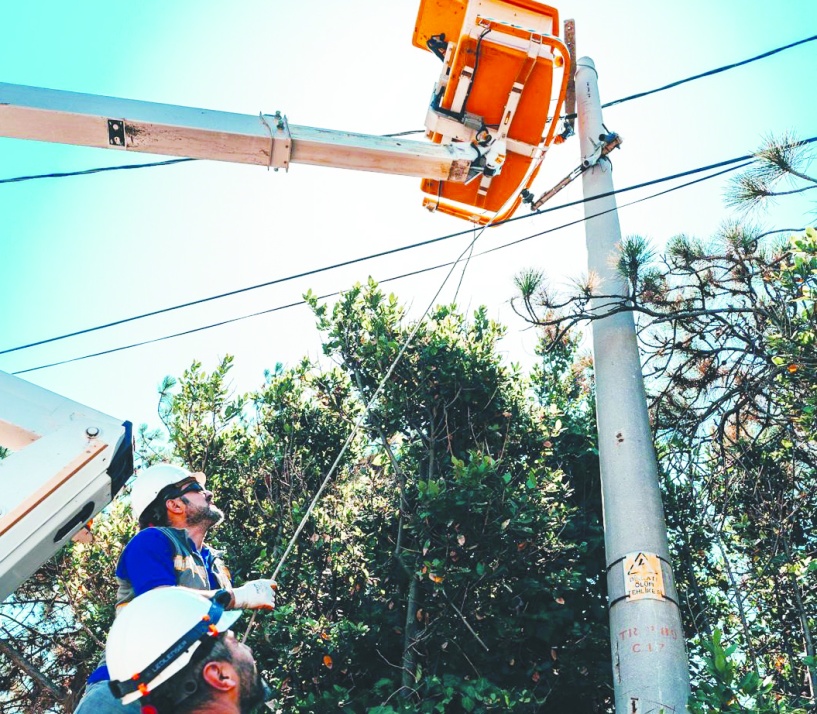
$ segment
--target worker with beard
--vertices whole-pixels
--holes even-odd
[[[239,642],[230,629],[241,613],[224,609],[230,602],[230,594],[221,590],[210,600],[189,589],[174,587],[156,589],[137,597],[116,619],[107,639],[106,656],[111,676],[110,688],[115,695],[130,706],[140,706],[143,714],[251,714],[272,694],[259,673],[250,648]]]
[[[156,588],[177,587],[194,591],[211,598],[221,589],[230,594],[227,609],[273,609],[276,595],[269,579],[252,580],[240,587],[233,589],[229,572],[222,561],[219,553],[209,548],[205,541],[208,531],[223,520],[223,512],[214,505],[212,492],[206,489],[206,476],[200,472],[194,473],[174,465],[164,463],[151,466],[136,478],[131,493],[131,509],[141,528],[125,547],[116,568],[118,587],[116,608],[118,613],[133,599]],[[104,714],[119,712],[139,712],[139,706],[123,706],[108,688],[109,673],[104,659],[89,678],[85,693],[74,714]]]

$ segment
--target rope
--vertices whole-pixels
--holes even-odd
[[[352,429],[309,505],[272,574],[271,580],[275,581],[324,491],[332,479],[341,460],[368,416],[374,404],[419,330],[423,321],[427,316],[439,297],[458,264],[468,252],[473,250],[475,243],[485,230],[491,225],[490,220],[478,231],[453,263],[436,292],[415,324],[397,355],[380,381],[375,391],[356,420]],[[257,614],[257,609],[253,614],[241,641],[245,642],[254,626]]]

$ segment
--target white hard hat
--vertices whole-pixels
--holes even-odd
[[[158,495],[162,489],[190,478],[194,478],[204,487],[207,478],[200,472],[193,473],[182,467],[166,463],[161,463],[149,467],[136,477],[131,493],[131,506],[133,514],[137,521]]]
[[[230,595],[217,596],[212,600],[186,588],[168,587],[154,589],[137,597],[120,611],[109,633],[106,648],[106,661],[111,680],[111,688],[124,704],[133,702],[152,691],[186,666],[201,643],[208,638],[228,630],[242,614],[240,610],[224,611],[225,601]]]

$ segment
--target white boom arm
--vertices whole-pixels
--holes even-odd
[[[437,144],[400,138],[351,133],[289,124],[281,114],[255,116],[0,83],[0,136],[75,145],[251,164],[287,169],[292,162],[461,182],[466,180],[472,163],[479,159],[478,151],[467,143]]]
[[[133,447],[130,423],[109,416],[0,371],[0,445],[12,452],[0,461],[0,602],[6,598],[104,507],[109,503],[133,473]]]
[[[480,152],[468,143],[440,144],[290,125],[281,114],[253,116],[0,83],[0,136],[119,150],[243,163],[287,169],[291,162],[461,182],[481,171]],[[0,371],[0,446],[11,451],[0,463],[0,601],[5,599],[113,499],[133,472],[133,449],[130,423],[120,421]]]
[[[282,114],[254,116],[0,83],[0,136],[75,145],[250,164],[287,169],[292,162],[459,182],[481,173],[485,161],[482,152],[467,142],[443,144],[290,125]],[[109,502],[133,473],[133,449],[130,423],[115,419],[0,371],[0,445],[12,451],[0,464],[0,601],[4,600]]]

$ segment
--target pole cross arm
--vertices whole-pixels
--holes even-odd
[[[291,162],[459,182],[466,180],[472,162],[478,158],[477,151],[467,143],[437,144],[400,138],[351,133],[289,124],[282,115],[248,115],[0,83],[0,136],[75,145],[250,164],[287,169]]]

